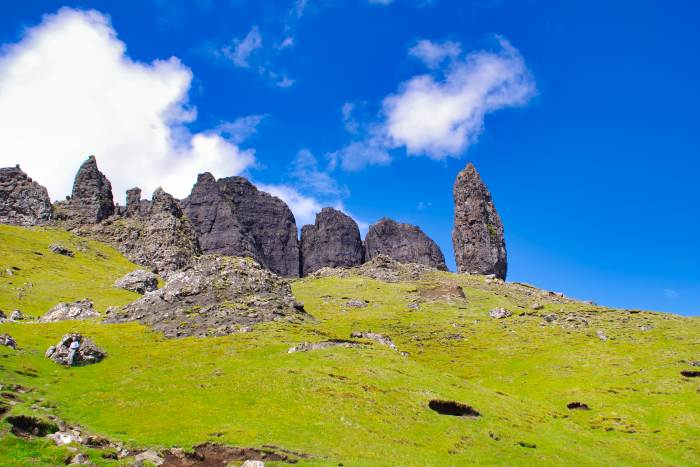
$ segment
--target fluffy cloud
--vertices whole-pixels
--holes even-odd
[[[444,60],[457,58],[461,52],[461,47],[459,43],[448,41],[441,43],[436,43],[425,39],[417,42],[417,44],[409,50],[409,54],[424,62],[429,68],[435,68],[442,64]]]
[[[452,42],[439,44],[421,40],[410,52],[434,69],[432,73],[415,76],[400,85],[396,93],[388,96],[383,100],[378,120],[368,126],[364,139],[352,142],[332,155],[341,161],[342,167],[348,170],[356,170],[370,164],[387,164],[391,159],[388,149],[404,148],[409,155],[424,155],[434,159],[460,156],[476,140],[483,129],[485,114],[504,108],[521,106],[527,103],[536,91],[535,83],[518,51],[505,38],[497,37],[498,47],[496,51],[476,51],[460,57],[461,45]]]
[[[326,171],[320,170],[317,159],[308,149],[300,150],[292,163],[291,174],[299,183],[304,185],[312,192],[322,195],[344,197],[348,195],[348,191],[346,187],[341,187],[335,179]]]
[[[187,105],[187,96],[192,78],[191,71],[174,57],[149,63],[134,62],[126,54],[126,46],[117,37],[107,17],[95,11],[81,11],[65,8],[53,15],[45,16],[40,24],[26,31],[21,41],[3,48],[0,57],[0,127],[4,131],[0,140],[0,165],[7,166],[19,163],[27,173],[46,186],[54,200],[70,193],[75,170],[89,154],[95,154],[100,167],[111,180],[118,201],[128,187],[139,186],[148,194],[159,185],[176,196],[186,196],[198,172],[209,171],[218,177],[238,174],[255,163],[254,151],[241,149],[217,130],[192,134],[184,126],[196,119],[196,110]]]

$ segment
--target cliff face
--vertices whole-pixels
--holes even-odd
[[[357,223],[349,216],[337,210],[327,207],[317,214],[314,225],[306,225],[302,228],[301,237],[300,257],[301,275],[304,276],[324,267],[350,267],[362,264],[364,257],[364,251],[359,229]]]
[[[383,254],[399,262],[421,264],[447,271],[444,257],[438,245],[423,232],[419,227],[407,224],[399,223],[385,217],[370,227],[365,240],[365,259],[370,260],[378,255]]]
[[[91,155],[81,166],[75,178],[72,193],[68,207],[68,217],[77,222],[91,224],[97,223],[112,216],[115,211],[111,184],[105,175],[99,171],[95,157]]]
[[[473,165],[469,163],[458,175],[454,184],[453,193],[455,206],[454,219],[454,227],[452,235],[455,259],[459,272],[483,274],[494,274],[501,279],[505,279],[507,272],[507,258],[503,225],[487,188]]]
[[[184,212],[194,225],[203,253],[221,254],[235,256],[250,256],[267,268],[281,276],[299,277],[299,249],[296,222],[290,209],[282,200],[259,190],[243,177],[230,177],[217,180],[209,173],[200,175],[189,197],[181,201]]]

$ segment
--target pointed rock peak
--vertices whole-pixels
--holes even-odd
[[[447,270],[443,254],[437,244],[431,239],[417,226],[408,224],[400,223],[386,217],[381,219],[370,227],[365,240],[365,260],[370,260],[379,255],[385,255],[398,262],[422,264],[443,270]]]
[[[159,186],[152,195],[151,208],[152,213],[162,212],[165,213],[169,213],[177,217],[182,217],[182,212],[177,201],[173,196],[166,192]]]
[[[505,279],[507,271],[507,258],[503,225],[494,204],[490,193],[473,164],[470,163],[457,175],[453,189],[453,194],[455,205],[454,227],[452,235],[456,262],[459,272],[482,274],[494,274],[501,279]]]
[[[96,223],[111,216],[114,212],[114,204],[111,184],[104,174],[99,171],[95,157],[91,155],[81,166],[78,171],[74,182],[71,199],[71,217],[75,218],[80,221],[88,223]]]
[[[211,183],[215,183],[216,181],[215,177],[209,172],[205,172],[205,173],[198,174],[197,180],[196,184]]]

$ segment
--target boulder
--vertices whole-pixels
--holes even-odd
[[[66,303],[62,302],[55,306],[39,318],[39,322],[54,322],[68,320],[83,320],[101,316],[94,308],[91,300],[85,299],[71,303]]]
[[[16,351],[17,346],[16,342],[13,337],[8,334],[0,334],[0,346],[6,346],[11,348]]]
[[[505,280],[507,271],[507,259],[503,225],[497,212],[490,193],[480,177],[473,164],[469,163],[458,175],[455,181],[453,189],[454,205],[454,228],[452,234],[453,245],[457,267],[460,273],[492,274],[501,279]]]
[[[0,223],[23,226],[41,225],[49,221],[52,217],[52,205],[46,188],[31,179],[17,166],[13,168],[0,168]]]
[[[334,208],[325,207],[316,216],[314,225],[306,225],[302,228],[300,252],[301,275],[304,276],[323,267],[352,267],[362,264],[364,257],[364,250],[357,223],[350,217]]]
[[[240,331],[243,327],[264,321],[281,320],[297,322],[309,317],[303,310],[303,306],[295,301],[288,283],[249,258],[206,255],[197,259],[189,269],[172,274],[165,286],[120,309],[110,312],[104,322],[124,322],[137,320],[163,333],[167,337],[224,335]]]
[[[260,191],[246,179],[241,177],[230,177],[217,180],[209,173],[199,174],[190,196],[181,202],[183,210],[194,226],[203,253],[233,256],[249,256],[276,274],[289,277],[299,277],[299,249],[295,219],[290,209],[282,200],[267,193]]]
[[[115,213],[111,184],[104,174],[99,171],[95,157],[91,155],[80,167],[75,178],[71,197],[68,206],[68,218],[79,223],[94,224],[106,219]]]
[[[512,316],[512,312],[503,308],[495,308],[490,311],[489,314],[490,317],[496,319],[503,319]]]
[[[71,365],[70,358],[70,345],[76,338],[80,346],[75,354],[75,358],[73,362],[73,366],[82,366],[97,363],[106,358],[106,353],[95,345],[90,339],[86,338],[79,334],[72,333],[64,335],[58,343],[54,346],[49,347],[45,353],[45,357],[49,358],[58,364],[69,366]]]
[[[158,287],[158,280],[156,275],[151,272],[139,269],[131,272],[115,282],[115,287],[121,288],[142,294],[156,290]]]
[[[398,223],[388,218],[384,218],[370,227],[365,240],[365,257],[367,261],[379,255],[385,255],[399,262],[420,264],[443,270],[447,270],[444,257],[438,245],[423,232],[419,227],[407,224]]]
[[[23,320],[24,318],[24,316],[20,310],[14,310],[11,314],[10,316],[10,320],[17,321]]]

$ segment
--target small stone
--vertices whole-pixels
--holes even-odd
[[[24,316],[20,310],[15,310],[11,313],[10,318],[10,319],[15,321],[19,321],[24,319]]]
[[[346,306],[353,308],[362,308],[367,307],[367,303],[363,300],[358,300],[354,299],[347,302],[346,301]]]
[[[530,309],[535,310],[540,310],[544,308],[544,307],[542,304],[538,303],[534,303],[530,305]]]
[[[408,308],[412,310],[416,310],[420,309],[420,304],[415,302],[412,302],[407,305]]]
[[[48,435],[47,438],[52,439],[57,446],[65,445],[73,443],[81,444],[82,441],[80,437],[73,433],[69,431],[58,431],[58,432]]]
[[[490,311],[489,314],[490,317],[496,319],[503,319],[512,316],[512,312],[503,308],[495,308]]]
[[[96,310],[95,310],[91,301],[87,299],[71,303],[60,303],[39,318],[39,322],[54,322],[68,320],[83,320],[101,316]]]
[[[263,461],[253,460],[247,460],[240,466],[243,467],[265,467],[265,463]]]
[[[49,246],[49,250],[57,254],[69,257],[74,257],[74,252],[67,248],[59,244],[52,244]]]
[[[69,465],[91,465],[92,463],[90,459],[86,454],[82,453],[78,453],[78,454],[74,456],[71,460]]]
[[[557,314],[553,313],[551,313],[543,316],[544,321],[548,323],[550,323],[556,321],[558,318]]]
[[[134,465],[139,467],[144,466],[151,464],[153,465],[160,466],[164,464],[164,460],[154,449],[150,449],[140,453],[136,455],[134,459],[135,463]]]
[[[653,326],[649,325],[642,325],[644,326],[640,326],[640,330],[643,331],[648,331],[653,329]]]
[[[608,338],[603,330],[597,330],[596,334],[601,341],[607,341],[608,339]]]

